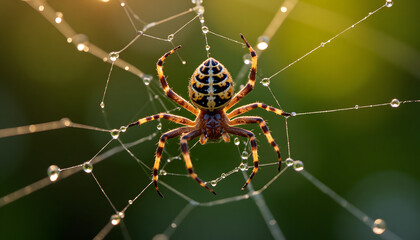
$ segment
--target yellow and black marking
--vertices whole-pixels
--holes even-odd
[[[246,189],[245,188],[250,182],[257,172],[258,170],[258,162],[259,164],[258,156],[257,145],[255,135],[250,131],[240,128],[234,127],[230,127],[226,129],[226,133],[227,132],[231,134],[250,138],[251,148],[253,157],[253,161],[254,165],[253,171],[250,176],[241,189],[242,190]]]
[[[160,113],[158,114],[142,118],[135,122],[128,125],[128,127],[130,127],[140,125],[145,123],[151,121],[158,119],[163,118],[170,121],[184,125],[191,126],[195,126],[195,122],[192,121],[184,117],[179,116],[171,114],[165,113]]]
[[[193,105],[177,94],[170,88],[167,82],[163,72],[163,63],[166,58],[182,46],[178,46],[166,53],[159,59],[156,65],[157,65],[157,71],[161,85],[166,95],[187,110],[191,112],[196,115],[200,112],[196,109]]]
[[[194,171],[188,148],[188,141],[193,139],[196,137],[200,136],[201,132],[200,130],[196,130],[181,137],[181,150],[189,175],[203,187],[205,188],[215,195],[216,195],[216,192],[215,192],[204,183],[197,175]]]
[[[223,109],[226,111],[229,109],[238,102],[250,92],[252,91],[255,85],[255,81],[257,68],[257,57],[256,53],[250,45],[246,40],[242,34],[241,33],[241,37],[245,43],[249,50],[252,58],[252,62],[249,77],[248,83],[236,94],[234,96],[227,106]]]
[[[155,160],[153,170],[153,180],[155,188],[158,194],[163,198],[163,194],[159,191],[158,186],[158,172],[162,155],[163,150],[165,145],[165,141],[168,139],[176,137],[182,135],[182,134],[190,132],[193,128],[189,127],[181,127],[167,132],[163,134],[160,138],[156,152]]]
[[[265,111],[269,111],[273,112],[278,115],[286,116],[290,116],[290,114],[280,109],[275,108],[267,105],[263,103],[256,102],[256,103],[249,104],[239,107],[235,109],[227,115],[229,117],[227,118],[232,118],[236,116],[240,115],[256,108],[261,108],[267,110]]]
[[[234,91],[232,78],[230,74],[223,65],[213,58],[209,58],[198,66],[190,80],[189,87],[189,95],[191,100],[195,106],[202,110],[208,111],[210,112],[217,111],[225,107],[231,99]]]
[[[253,160],[254,166],[253,171],[248,179],[241,189],[243,191],[245,188],[250,182],[257,172],[258,170],[258,158],[257,145],[255,136],[251,136],[250,138],[251,148],[253,155]]]
[[[237,119],[231,120],[229,124],[233,126],[247,124],[251,124],[258,123],[263,132],[271,146],[273,147],[277,154],[278,158],[279,165],[278,166],[278,170],[280,171],[282,162],[281,157],[280,150],[274,139],[271,134],[267,126],[265,120],[260,117],[238,117]]]

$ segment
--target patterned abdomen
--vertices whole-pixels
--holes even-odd
[[[193,104],[200,109],[212,112],[215,111],[220,110],[228,104],[232,97],[234,89],[232,79],[230,74],[224,66],[213,58],[208,58],[196,69],[190,80],[189,91],[190,98]]]

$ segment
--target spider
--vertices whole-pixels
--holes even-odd
[[[256,53],[246,40],[242,34],[240,35],[250,52],[252,60],[248,83],[237,93],[233,95],[234,89],[231,75],[223,65],[215,59],[210,57],[197,67],[190,80],[189,85],[189,94],[192,104],[173,91],[169,86],[163,72],[163,63],[165,59],[182,46],[179,46],[164,54],[157,62],[157,72],[165,95],[196,116],[195,122],[189,119],[184,117],[167,113],[161,113],[143,118],[127,126],[130,127],[143,124],[147,122],[162,118],[185,126],[166,132],[161,136],[157,147],[153,171],[153,180],[156,191],[163,198],[162,194],[158,188],[158,171],[162,154],[166,140],[180,136],[180,142],[182,154],[188,170],[189,175],[203,187],[216,195],[216,193],[201,180],[194,171],[187,142],[200,136],[200,143],[205,144],[208,139],[215,140],[222,137],[225,142],[229,142],[230,138],[229,134],[250,138],[254,166],[251,174],[243,186],[241,190],[244,190],[258,171],[258,158],[256,138],[254,134],[250,131],[240,128],[234,126],[246,124],[259,124],[267,139],[277,153],[279,165],[278,170],[281,168],[281,158],[279,148],[272,137],[264,119],[257,116],[250,116],[236,117],[255,108],[261,108],[283,116],[290,116],[290,114],[278,109],[259,102],[249,104],[239,107],[228,113],[226,112],[254,89],[257,65],[257,57]]]

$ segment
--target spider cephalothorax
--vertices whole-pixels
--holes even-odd
[[[242,35],[241,36],[249,50],[252,60],[248,83],[237,93],[233,96],[233,84],[231,76],[227,70],[223,65],[213,58],[206,59],[195,71],[191,78],[189,85],[189,93],[192,104],[187,101],[174,92],[169,86],[163,73],[163,63],[166,58],[180,48],[180,45],[165,54],[157,61],[157,70],[160,82],[166,95],[187,110],[196,115],[195,121],[180,116],[167,113],[161,113],[140,119],[127,127],[139,125],[150,121],[162,118],[185,126],[168,131],[160,137],[153,170],[153,180],[156,190],[161,197],[163,196],[158,189],[158,171],[163,150],[166,140],[174,137],[181,136],[181,150],[189,175],[202,186],[215,194],[197,175],[194,171],[188,148],[188,141],[200,136],[200,143],[205,144],[208,139],[219,139],[221,136],[226,143],[230,141],[229,134],[250,138],[254,166],[253,171],[248,179],[241,189],[243,190],[247,186],[258,170],[258,156],[256,139],[254,134],[250,131],[234,126],[246,124],[258,124],[269,142],[277,153],[279,165],[278,169],[280,170],[281,164],[281,158],[279,148],[272,137],[268,128],[264,120],[260,117],[255,116],[249,117],[245,116],[241,117],[237,116],[256,108],[262,108],[280,115],[288,116],[291,115],[279,109],[258,102],[239,107],[227,113],[227,111],[244,97],[254,88],[257,64],[257,57],[255,52]]]

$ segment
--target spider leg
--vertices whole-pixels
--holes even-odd
[[[130,127],[140,125],[149,121],[152,121],[158,119],[163,118],[170,121],[178,123],[184,125],[191,126],[195,126],[195,123],[187,118],[175,115],[166,113],[161,113],[142,118],[137,121],[130,124],[127,126]]]
[[[184,158],[189,175],[195,180],[203,187],[210,191],[211,192],[215,195],[217,194],[210,188],[199,178],[195,172],[194,172],[192,163],[189,152],[188,145],[188,141],[189,141],[201,135],[201,131],[202,130],[198,129],[196,130],[186,134],[181,137],[181,147],[183,158]]]
[[[179,46],[166,53],[158,60],[157,65],[157,72],[163,89],[166,95],[167,96],[172,99],[177,103],[187,110],[196,115],[200,112],[198,110],[191,104],[172,90],[169,86],[164,75],[163,70],[163,63],[166,58],[182,46]]]
[[[228,118],[232,118],[254,109],[257,108],[261,108],[267,110],[265,111],[269,111],[273,112],[278,115],[286,116],[290,116],[290,114],[280,109],[279,109],[269,106],[266,104],[258,102],[254,103],[253,103],[242,106],[235,109],[228,114],[227,113]]]
[[[172,138],[176,137],[183,134],[190,132],[193,128],[189,127],[181,127],[167,132],[163,134],[160,138],[157,150],[156,149],[156,154],[153,171],[153,180],[155,188],[158,194],[163,198],[163,194],[159,191],[157,181],[158,183],[158,172],[160,164],[160,162],[165,143],[166,140]]]
[[[250,71],[248,83],[237,93],[234,96],[228,105],[224,108],[225,112],[238,102],[250,92],[253,90],[255,83],[256,74],[257,66],[257,57],[256,53],[250,45],[246,40],[242,34],[241,33],[241,37],[245,43],[249,50],[252,58],[251,70]]]
[[[239,117],[235,119],[230,121],[229,124],[233,126],[237,125],[248,124],[258,123],[260,127],[263,131],[268,141],[277,153],[279,165],[278,168],[279,172],[281,168],[281,156],[280,151],[278,146],[271,135],[265,121],[260,117],[250,117],[246,116],[248,117]]]
[[[256,139],[254,134],[250,131],[240,128],[234,127],[230,127],[225,129],[228,133],[236,135],[250,138],[251,147],[253,155],[253,160],[254,166],[253,171],[248,179],[241,189],[242,190],[246,189],[245,188],[250,182],[257,172],[258,170],[258,156]]]

